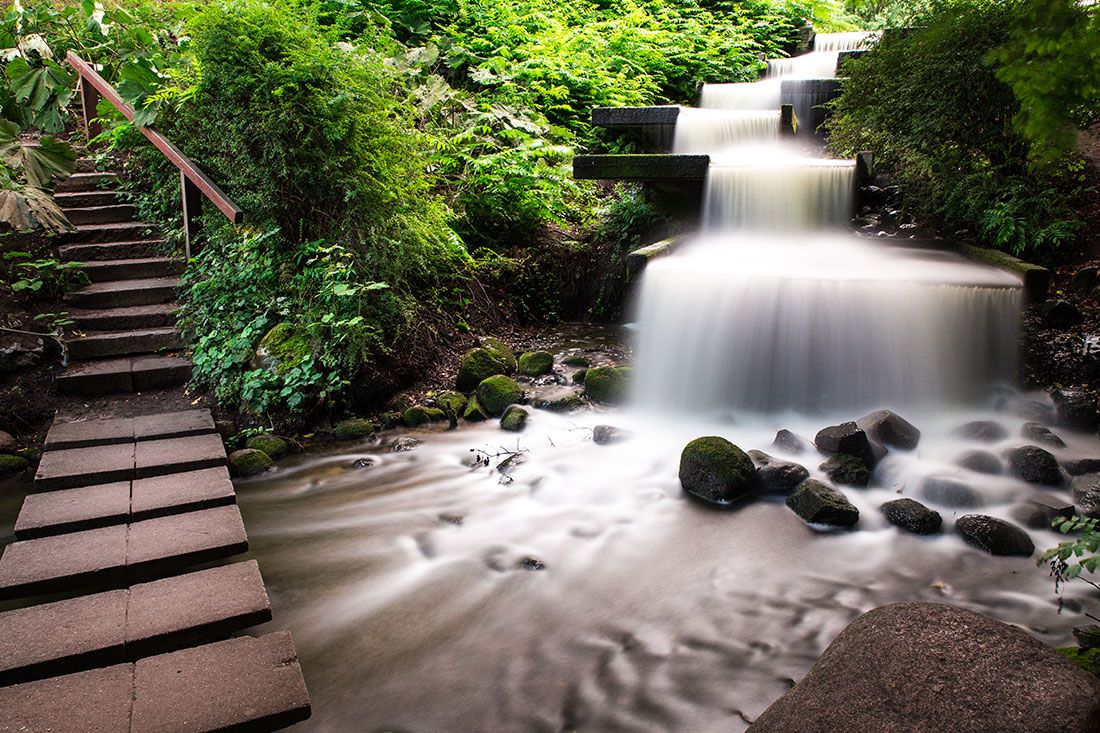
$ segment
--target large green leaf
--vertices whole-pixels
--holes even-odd
[[[40,228],[53,233],[58,233],[73,230],[72,226],[49,192],[30,186],[9,182],[9,187],[0,187],[0,223],[7,224],[17,231],[25,232]]]
[[[9,81],[9,86],[18,103],[24,107],[30,123],[45,131],[56,132],[64,129],[63,111],[71,99],[75,78],[56,63],[50,60],[43,60],[41,65],[32,65],[22,58],[15,58],[8,63],[6,71]]]
[[[39,145],[24,145],[19,136],[20,130],[17,125],[7,120],[0,119],[0,162],[9,167],[30,186],[51,191],[57,183],[66,178],[76,169],[76,152],[66,143],[50,136],[42,136]]]

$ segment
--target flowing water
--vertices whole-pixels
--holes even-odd
[[[237,483],[240,505],[272,599],[276,628],[292,629],[314,704],[314,718],[300,727],[320,731],[740,731],[807,672],[830,641],[859,614],[884,603],[915,600],[949,602],[1022,626],[1050,645],[1067,644],[1085,592],[1070,584],[1061,611],[1050,580],[1033,558],[997,558],[969,547],[952,530],[956,516],[977,511],[1007,519],[1037,488],[1006,476],[975,473],[959,465],[959,454],[979,449],[994,454],[1021,444],[1025,418],[1051,408],[1044,395],[1029,403],[1003,385],[1014,376],[1019,280],[942,252],[892,249],[844,233],[855,186],[851,162],[811,158],[776,141],[774,116],[685,110],[676,145],[712,154],[703,235],[647,267],[636,299],[635,324],[620,329],[587,325],[550,332],[533,345],[558,355],[555,375],[523,383],[532,401],[579,393],[565,357],[583,356],[593,364],[635,363],[634,404],[624,409],[593,407],[567,415],[535,408],[523,433],[503,433],[496,422],[384,432],[381,440],[342,444],[283,461],[277,472]],[[843,490],[860,511],[859,528],[844,532],[809,526],[777,499],[761,498],[722,512],[685,500],[677,476],[680,451],[688,440],[708,433],[800,463],[820,479],[823,456],[810,446],[795,454],[771,445],[779,428],[810,438],[821,428],[878,408],[895,408],[924,432],[916,451],[891,451],[875,468],[871,488]],[[943,514],[941,535],[917,538],[887,525],[877,507],[898,495],[917,497]],[[1008,437],[982,444],[955,436],[956,427],[975,418],[998,420]],[[1100,455],[1095,436],[1061,432],[1068,446],[1051,450],[1061,458]],[[629,431],[628,439],[612,445],[595,445],[592,430],[603,423]],[[949,479],[966,486],[962,495],[931,491],[929,479]],[[1060,539],[1046,530],[1028,530],[1039,549]],[[842,41],[818,37],[821,53],[835,53]]]

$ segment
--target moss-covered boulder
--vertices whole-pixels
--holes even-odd
[[[575,354],[564,357],[562,361],[563,365],[576,368],[586,368],[592,365],[589,358],[580,354]]]
[[[594,401],[606,404],[619,404],[625,401],[628,395],[633,368],[626,366],[620,366],[616,367],[606,366],[586,370],[584,380],[585,393]]]
[[[829,457],[819,468],[834,484],[858,487],[866,487],[870,481],[871,473],[861,459],[851,455],[839,453]]]
[[[447,414],[457,417],[462,415],[467,403],[467,397],[459,392],[449,391],[437,395],[436,400],[442,410]]]
[[[501,339],[494,337],[481,337],[478,342],[479,346],[488,350],[504,362],[506,368],[503,373],[510,374],[514,372],[517,367],[517,360],[512,348]]]
[[[481,406],[476,395],[470,397],[462,414],[463,419],[470,422],[478,422],[486,420],[490,417]]]
[[[246,448],[250,449],[259,450],[265,453],[273,459],[278,459],[290,453],[292,447],[290,442],[284,438],[271,434],[262,434],[250,437],[246,442]]]
[[[523,400],[523,392],[517,383],[512,379],[506,376],[498,374],[483,380],[477,387],[477,400],[484,412],[491,416],[497,416],[502,415],[505,409],[510,405],[518,403]]]
[[[553,371],[554,362],[553,355],[546,351],[532,351],[521,354],[517,363],[517,373],[523,376],[536,377],[548,374]]]
[[[750,457],[738,447],[724,438],[716,436],[704,436],[690,441],[682,451],[679,468],[679,478],[682,488],[690,496],[712,505],[729,505],[751,492],[755,484],[756,469]]]
[[[588,368],[582,368],[575,372],[572,377],[572,384],[583,385],[587,374]]]
[[[859,511],[840,491],[819,481],[808,479],[786,501],[787,506],[808,523],[847,527],[855,526],[859,519]]]
[[[468,393],[474,391],[481,382],[493,375],[513,373],[515,366],[515,359],[510,361],[500,352],[483,347],[478,347],[468,351],[461,357],[456,382],[456,386],[459,391]]]
[[[231,474],[236,477],[248,477],[262,473],[270,469],[273,464],[271,457],[261,450],[247,448],[232,452],[228,457],[228,467]]]
[[[585,409],[590,405],[577,393],[572,393],[552,399],[539,399],[533,402],[533,406],[538,409],[547,410],[553,412],[569,414]]]
[[[507,407],[502,416],[500,422],[500,427],[504,430],[512,432],[520,432],[525,428],[528,417],[528,411],[522,407],[513,404]]]
[[[381,414],[380,419],[381,427],[384,429],[393,429],[402,423],[403,412],[399,411],[388,411]]]
[[[938,533],[942,526],[942,518],[939,513],[910,498],[901,498],[884,503],[880,507],[880,511],[890,523],[907,532],[923,535]]]
[[[281,375],[300,364],[313,354],[313,348],[306,333],[289,322],[283,321],[271,328],[261,339],[255,350],[255,360],[259,366]]]
[[[1064,656],[1076,665],[1095,676],[1100,677],[1100,648],[1064,647],[1056,648],[1056,651]]]
[[[442,409],[426,407],[417,405],[409,408],[403,413],[402,422],[406,427],[413,428],[432,422],[446,420],[446,415]]]
[[[29,464],[27,460],[20,456],[9,454],[0,454],[0,478],[5,478],[19,474],[23,472],[28,468]]]
[[[360,418],[353,418],[342,421],[335,426],[334,431],[334,435],[339,440],[352,440],[365,438],[375,432],[377,427],[374,423],[369,420]]]

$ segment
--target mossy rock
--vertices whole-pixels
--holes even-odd
[[[589,358],[583,355],[574,354],[566,357],[562,361],[563,365],[576,368],[586,368],[591,366],[591,362]]]
[[[452,391],[448,391],[437,396],[436,400],[445,413],[458,417],[462,415],[467,403],[467,398],[461,393]]]
[[[589,369],[585,372],[584,381],[585,393],[594,401],[606,404],[619,404],[625,401],[628,395],[633,368],[626,366],[612,367],[608,366]]]
[[[270,458],[275,459],[283,457],[291,452],[291,446],[290,442],[283,438],[272,434],[262,434],[260,435],[255,435],[247,439],[246,444],[246,448],[262,451],[267,454]]]
[[[248,477],[262,473],[270,469],[273,464],[271,457],[261,450],[247,448],[232,452],[227,459],[230,473],[236,477]]]
[[[484,380],[477,386],[477,399],[484,412],[491,416],[500,416],[508,406],[520,402],[523,398],[523,392],[517,383],[512,379],[499,373]]]
[[[467,352],[461,357],[456,382],[456,386],[459,391],[467,393],[475,390],[481,382],[493,375],[510,373],[514,371],[515,365],[514,358],[510,361],[498,352],[482,347],[478,347]]]
[[[256,348],[255,354],[260,365],[278,375],[284,374],[313,355],[313,348],[307,335],[289,322],[284,321],[277,324],[263,336]]]
[[[588,369],[580,369],[574,373],[572,377],[572,383],[578,385],[582,385],[584,384]]]
[[[369,420],[360,418],[352,418],[341,422],[336,425],[334,429],[335,437],[339,440],[352,440],[364,438],[375,432],[377,427],[374,423]]]
[[[870,483],[871,473],[862,460],[854,456],[839,453],[830,457],[819,467],[834,484],[858,487],[865,487]]]
[[[484,337],[479,340],[479,345],[488,350],[502,360],[505,365],[504,374],[511,374],[517,369],[517,359],[511,347],[502,340],[495,337]]]
[[[0,478],[5,478],[19,474],[25,471],[29,467],[29,462],[24,458],[20,456],[9,454],[0,454]]]
[[[553,355],[546,351],[534,351],[522,353],[518,360],[517,372],[523,376],[536,377],[548,374],[553,371],[554,361]]]
[[[380,417],[381,425],[383,429],[391,429],[396,427],[402,423],[403,414],[399,411],[386,411]]]
[[[1094,648],[1086,649],[1079,647],[1065,647],[1056,649],[1057,652],[1063,655],[1072,662],[1095,676],[1100,677],[1100,648]]]
[[[421,406],[413,406],[404,411],[402,420],[405,426],[410,428],[414,428],[427,423],[446,419],[446,414],[441,409]]]
[[[463,419],[470,422],[478,422],[486,420],[490,417],[483,409],[478,401],[476,395],[470,397],[462,414]]]
[[[679,480],[684,491],[691,496],[713,505],[728,505],[750,493],[755,485],[756,469],[750,457],[738,447],[724,438],[717,436],[704,436],[690,441],[682,451],[679,468]]]
[[[786,501],[786,505],[808,523],[832,525],[842,527],[853,527],[859,522],[859,512],[840,491],[817,480],[807,479]]]
[[[503,430],[513,432],[520,432],[525,428],[528,417],[528,412],[524,408],[517,405],[511,405],[505,410],[500,422],[500,426]]]

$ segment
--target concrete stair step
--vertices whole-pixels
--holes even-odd
[[[256,638],[245,636],[93,670],[0,688],[0,710],[4,711],[5,730],[69,732],[82,731],[129,731],[133,733],[197,733],[207,731],[272,731],[310,718],[311,704],[290,632],[276,632]]]
[[[84,171],[74,173],[58,185],[56,190],[60,193],[97,191],[116,184],[118,180],[117,174],[109,172]]]
[[[143,257],[139,258],[112,260],[100,260],[84,263],[81,268],[92,282],[118,281],[122,280],[172,277],[182,274],[186,263],[182,258],[162,257]]]
[[[59,193],[55,194],[55,200],[61,209],[66,211],[74,209],[102,206],[109,206],[120,203],[118,194],[113,191],[106,190],[104,191],[92,191]]]
[[[137,217],[137,208],[130,204],[115,204],[71,208],[64,211],[71,224],[78,226],[92,224],[131,222]]]
[[[125,221],[121,222],[86,224],[77,224],[75,231],[69,232],[59,235],[58,243],[65,244],[109,243],[126,242],[148,238],[154,228],[150,224],[142,222]]]
[[[35,488],[40,491],[65,489],[160,476],[225,466],[226,456],[220,435],[212,433],[191,436],[146,440],[136,442],[47,451],[40,460],[35,479]]]
[[[73,305],[80,308],[109,308],[160,304],[174,301],[180,282],[178,278],[148,278],[142,279],[98,282],[67,295],[66,300]]]
[[[76,360],[89,360],[129,355],[148,354],[177,350],[182,347],[182,339],[177,329],[173,327],[156,328],[121,331],[89,332],[78,338],[65,340],[71,359]]]
[[[69,313],[78,328],[90,331],[102,331],[167,327],[176,325],[176,303],[164,303],[151,305],[116,308],[85,310],[72,309]]]
[[[188,359],[178,356],[137,356],[72,365],[58,376],[56,382],[60,391],[67,394],[98,395],[138,392],[159,388],[184,384],[190,379],[192,365]]]
[[[208,409],[201,408],[131,417],[120,417],[82,420],[69,422],[55,420],[46,437],[44,447],[46,451],[85,447],[207,434],[216,432],[212,417]]]
[[[167,576],[191,566],[233,556],[248,551],[248,542],[240,513],[235,504],[123,524],[28,540],[16,541],[6,546],[0,560],[0,598],[9,599],[85,589],[112,589]]]
[[[163,240],[155,239],[136,239],[136,240],[99,243],[87,243],[66,245],[59,247],[59,253],[62,260],[76,262],[105,261],[115,261],[129,259],[141,259],[161,256],[166,248]]]
[[[20,683],[129,661],[225,638],[236,631],[271,620],[270,605],[257,563],[250,560],[111,591],[0,613],[0,685]]]

